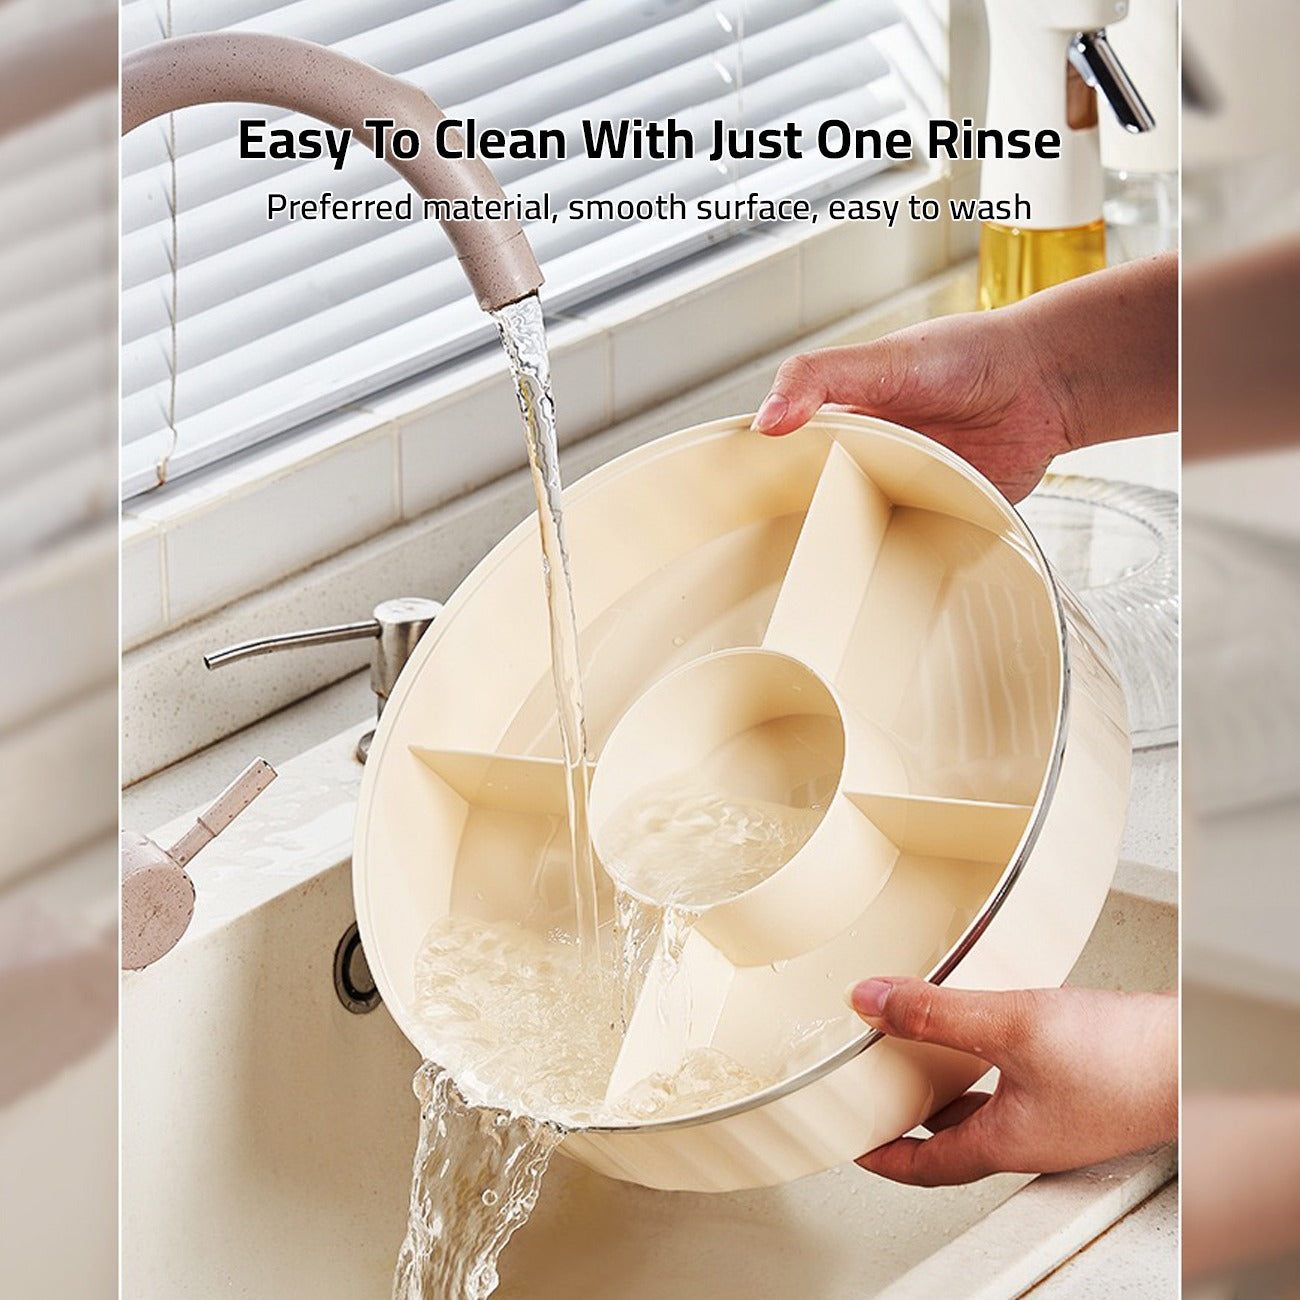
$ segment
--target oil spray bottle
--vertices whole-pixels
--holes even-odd
[[[1008,132],[1016,128],[1053,129],[1061,136],[1059,158],[1018,160],[985,157],[981,167],[981,198],[996,201],[1018,195],[1029,203],[1030,216],[1015,226],[986,221],[981,228],[979,259],[979,304],[983,309],[1006,305],[1039,290],[1105,266],[1104,183],[1100,157],[1097,97],[1103,95],[1126,131],[1149,131],[1155,121],[1107,41],[1106,26],[1127,16],[1128,0],[986,0],[990,47],[987,125]]]

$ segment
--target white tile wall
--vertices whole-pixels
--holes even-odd
[[[758,255],[722,278],[682,293],[655,310],[625,314],[621,304],[593,317],[604,322],[611,333],[615,421],[623,420],[708,379],[713,378],[799,334],[800,330],[799,256],[796,252],[767,241],[753,244],[746,251]]]
[[[311,463],[326,458],[355,441],[376,433],[380,423],[372,413],[346,408],[258,448],[255,456],[239,459],[190,476],[132,500],[125,511],[127,518],[155,524],[166,529],[205,509],[221,505],[247,491],[253,490]]]
[[[296,649],[206,670],[202,655],[246,638],[368,618],[378,600],[399,595],[446,596],[487,550],[478,537],[496,540],[527,513],[530,497],[521,473],[410,524],[393,527],[280,583],[141,646],[125,656],[122,673],[122,776],[128,785],[369,664],[370,642]],[[479,526],[468,529],[463,519],[471,514]]]
[[[211,508],[198,510],[172,522],[164,533],[168,610],[173,625],[263,587],[393,525],[399,519],[396,429],[388,424],[299,466],[264,479]]]
[[[495,351],[453,375],[415,381],[362,405],[378,417],[394,420],[399,428],[403,519],[411,519],[526,463],[514,388],[499,351]],[[580,321],[562,320],[548,326],[548,337],[562,446],[609,426],[612,412],[609,336]],[[484,447],[491,449],[491,459],[484,465]]]
[[[905,198],[894,229],[882,223],[843,221],[828,224],[815,238],[801,242],[803,327],[816,329],[937,274],[947,260],[948,221],[942,218],[934,222],[913,221],[908,215]],[[938,200],[942,215],[946,210],[947,188],[943,178],[936,178],[914,190],[918,198]]]

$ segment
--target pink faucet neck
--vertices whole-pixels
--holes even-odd
[[[146,47],[127,57],[122,68],[122,130],[124,134],[153,118],[191,105],[216,102],[254,102],[302,112],[337,127],[347,127],[367,146],[373,142],[365,120],[389,117],[429,142],[445,116],[438,105],[416,87],[323,46],[286,37],[240,32],[220,32],[177,38]],[[516,219],[442,223],[484,311],[493,311],[536,292],[544,280],[523,231]],[[426,147],[413,160],[388,159],[423,198],[502,200],[505,195],[482,160],[448,160]]]

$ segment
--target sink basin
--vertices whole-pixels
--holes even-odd
[[[316,808],[296,841],[283,827],[240,826],[212,847],[207,879],[226,880],[257,844],[272,843],[286,860],[313,834],[335,837],[334,863],[225,918],[199,874],[200,909],[192,931],[162,963],[126,978],[123,990],[123,1280],[132,1300],[284,1295],[336,1300],[386,1296],[404,1225],[418,1110],[410,1087],[418,1058],[382,1007],[370,1015],[351,1015],[336,998],[332,976],[335,946],[353,919],[350,874],[344,851],[347,831]],[[782,1300],[795,1293],[854,1300],[900,1286],[939,1251],[987,1223],[1014,1255],[1031,1253],[1035,1244],[988,1214],[1010,1198],[1034,1195],[1023,1176],[1000,1176],[969,1187],[928,1191],[893,1186],[850,1165],[776,1189],[717,1195],[657,1192],[608,1179],[560,1156],[553,1165],[536,1213],[503,1256],[501,1298],[509,1300],[595,1295],[622,1300],[686,1293]],[[1176,909],[1114,891],[1073,976],[1077,982],[1125,988],[1167,988],[1175,977]],[[268,817],[321,783],[319,772],[298,778],[293,767],[321,759],[313,751],[284,767]],[[1086,1216],[1088,1197],[1105,1195],[1109,1180],[1083,1179],[1078,1211]],[[348,738],[321,747],[342,771],[350,763]],[[1057,1245],[1068,1254],[1102,1228],[1090,1225],[1081,1241]],[[1035,1277],[1054,1265],[1033,1260]]]

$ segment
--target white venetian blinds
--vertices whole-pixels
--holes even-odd
[[[172,34],[224,28],[271,32],[323,42],[421,86],[453,117],[474,117],[481,126],[559,128],[569,145],[564,161],[496,161],[492,167],[507,195],[550,199],[643,198],[671,191],[685,199],[757,190],[766,198],[826,193],[882,166],[851,158],[714,164],[704,147],[714,119],[749,127],[840,118],[857,127],[896,125],[943,94],[941,0],[390,0],[170,0]],[[129,495],[176,477],[487,342],[493,327],[476,306],[436,222],[267,221],[266,195],[400,198],[407,186],[388,166],[354,145],[341,172],[324,163],[240,160],[236,122],[247,115],[295,126],[294,116],[261,107],[211,104],[147,124],[123,141],[122,354],[124,491]],[[527,227],[548,282],[543,292],[548,309],[569,308],[728,236],[736,227],[689,221],[561,221]],[[696,157],[678,161],[589,159],[581,143],[583,118],[675,118],[696,134]],[[164,37],[168,0],[127,0],[122,11],[125,52]]]

